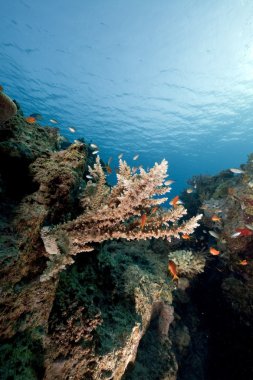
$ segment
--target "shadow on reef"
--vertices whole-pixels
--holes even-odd
[[[236,380],[240,379],[249,380],[253,380],[253,367],[252,363],[253,351],[253,334],[252,325],[248,326],[240,320],[240,314],[233,312],[229,306],[223,294],[222,289],[223,274],[219,274],[214,266],[207,269],[205,273],[200,276],[200,280],[195,287],[191,288],[191,299],[193,303],[197,307],[202,318],[202,326],[208,333],[207,346],[208,352],[205,380]],[[179,380],[187,379],[185,377],[179,377]]]
[[[33,331],[16,334],[16,336],[6,342],[1,344],[0,349],[0,378],[8,380],[39,380],[43,379],[44,375],[43,358],[44,360],[43,348],[39,338],[40,332],[35,329]]]
[[[105,255],[101,254],[97,257],[96,253],[92,252],[76,258],[76,263],[69,269],[61,273],[59,285],[56,294],[55,302],[49,320],[49,334],[54,334],[55,338],[59,330],[59,326],[65,326],[67,329],[69,318],[75,315],[78,309],[83,312],[79,315],[85,316],[82,321],[87,320],[93,321],[93,329],[90,329],[88,336],[84,334],[75,342],[84,346],[88,346],[92,338],[95,351],[98,355],[104,355],[112,350],[123,346],[126,339],[131,331],[138,316],[135,314],[133,301],[125,299],[123,281],[115,277],[120,272],[113,273]],[[122,257],[121,266],[127,265],[128,257]],[[122,286],[122,290],[120,292],[120,282]]]
[[[166,376],[170,372],[176,372],[174,356],[171,361],[170,353],[171,349],[171,344],[169,340],[162,341],[157,337],[157,333],[159,326],[159,318],[157,317],[152,320],[148,329],[144,336],[140,342],[136,359],[135,363],[130,363],[122,379],[123,380],[157,380],[167,378]]]

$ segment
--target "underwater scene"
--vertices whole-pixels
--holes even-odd
[[[253,380],[253,1],[249,0],[103,0],[20,0],[0,1],[1,20],[0,27],[0,380]]]

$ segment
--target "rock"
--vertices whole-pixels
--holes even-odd
[[[6,95],[2,92],[0,92],[0,123],[4,122],[8,120],[12,117],[17,113],[17,108],[15,103]]]

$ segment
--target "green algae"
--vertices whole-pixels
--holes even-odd
[[[44,371],[43,362],[44,355],[42,346],[39,338],[38,331],[34,331],[26,332],[18,334],[12,339],[7,342],[3,342],[0,346],[0,376],[1,380],[39,380],[43,378]]]

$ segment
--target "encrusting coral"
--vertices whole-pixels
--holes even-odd
[[[129,240],[135,240],[155,238],[166,238],[169,242],[172,237],[180,238],[180,234],[191,234],[197,226],[202,215],[198,215],[179,224],[178,220],[188,213],[182,205],[176,205],[170,210],[159,207],[162,203],[166,202],[168,198],[163,196],[172,189],[165,185],[167,174],[168,163],[164,159],[160,164],[156,163],[148,172],[141,168],[139,173],[134,173],[125,161],[120,160],[117,178],[117,183],[111,190],[106,184],[106,178],[98,155],[93,169],[88,168],[93,181],[88,181],[81,203],[84,209],[83,213],[74,220],[50,229],[47,227],[42,229],[42,235],[45,248],[51,247],[47,252],[50,258],[47,269],[41,277],[41,282],[49,279],[73,262],[72,256],[78,253],[94,250],[92,243],[100,243],[107,240],[123,238]],[[56,251],[51,251],[54,246]]]

